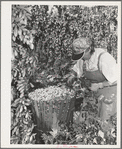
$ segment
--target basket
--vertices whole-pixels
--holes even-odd
[[[69,89],[63,88],[62,90],[60,87],[60,91],[62,91],[63,92],[59,94],[61,95],[56,96],[55,97],[52,91],[52,93],[53,95],[48,98],[48,100],[42,99],[42,94],[40,95],[41,96],[37,95],[36,91],[32,93],[30,93],[34,95],[35,96],[29,95],[29,96],[32,100],[33,112],[35,113],[36,117],[37,128],[40,130],[47,131],[51,130],[53,122],[53,117],[55,112],[56,113],[57,119],[60,123],[61,122],[68,124],[71,121],[73,121],[73,112],[75,109],[75,92],[74,92]],[[44,93],[46,89],[46,93],[44,94],[43,95],[48,94],[50,87],[44,89],[40,89],[40,93],[41,91],[42,90]],[[59,89],[59,87],[55,86],[53,86],[53,91],[57,89],[57,88]],[[65,95],[63,94],[65,91]],[[47,98],[45,97],[43,96],[43,98]],[[72,96],[71,94],[72,91]],[[50,93],[51,95],[51,92]]]

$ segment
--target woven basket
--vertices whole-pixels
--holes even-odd
[[[35,112],[36,118],[37,127],[39,130],[48,131],[46,130],[51,130],[51,129],[53,122],[53,115],[55,112],[57,116],[57,120],[64,123],[68,124],[71,121],[73,121],[73,112],[75,109],[75,96],[71,98],[70,97],[67,93],[67,95],[64,97],[65,96],[61,97],[56,97],[48,101],[38,100],[34,99],[36,100],[31,99],[33,100],[33,105],[32,103],[33,109],[34,114]]]

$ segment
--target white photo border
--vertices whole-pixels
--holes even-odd
[[[77,148],[120,148],[121,144],[121,124],[121,96],[121,1],[1,1],[1,147],[14,148]],[[91,145],[93,146],[85,145],[35,145],[16,145],[10,144],[10,128],[11,122],[10,117],[11,109],[10,105],[11,105],[10,101],[11,93],[11,46],[11,6],[15,4],[34,5],[84,5],[88,6],[101,5],[114,5],[118,6],[118,73],[118,83],[117,88],[118,96],[117,94],[118,99],[117,106],[117,145],[103,145],[105,146],[99,145]]]

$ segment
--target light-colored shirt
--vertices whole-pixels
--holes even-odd
[[[101,72],[106,78],[110,84],[115,82],[116,80],[117,82],[117,66],[116,61],[108,52],[107,53],[105,49],[99,48],[95,48],[95,52],[92,54],[90,59],[83,62],[82,58],[81,60],[80,58],[74,66],[73,69],[77,74],[79,78],[80,77],[83,75],[83,63],[87,64],[86,65],[86,71],[94,71],[98,70],[98,58],[100,54],[101,53],[105,52],[106,53],[102,54],[99,60],[99,67]]]

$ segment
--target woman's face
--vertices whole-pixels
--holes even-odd
[[[84,60],[89,60],[91,56],[90,51],[91,50],[86,50],[83,57],[81,58]]]

